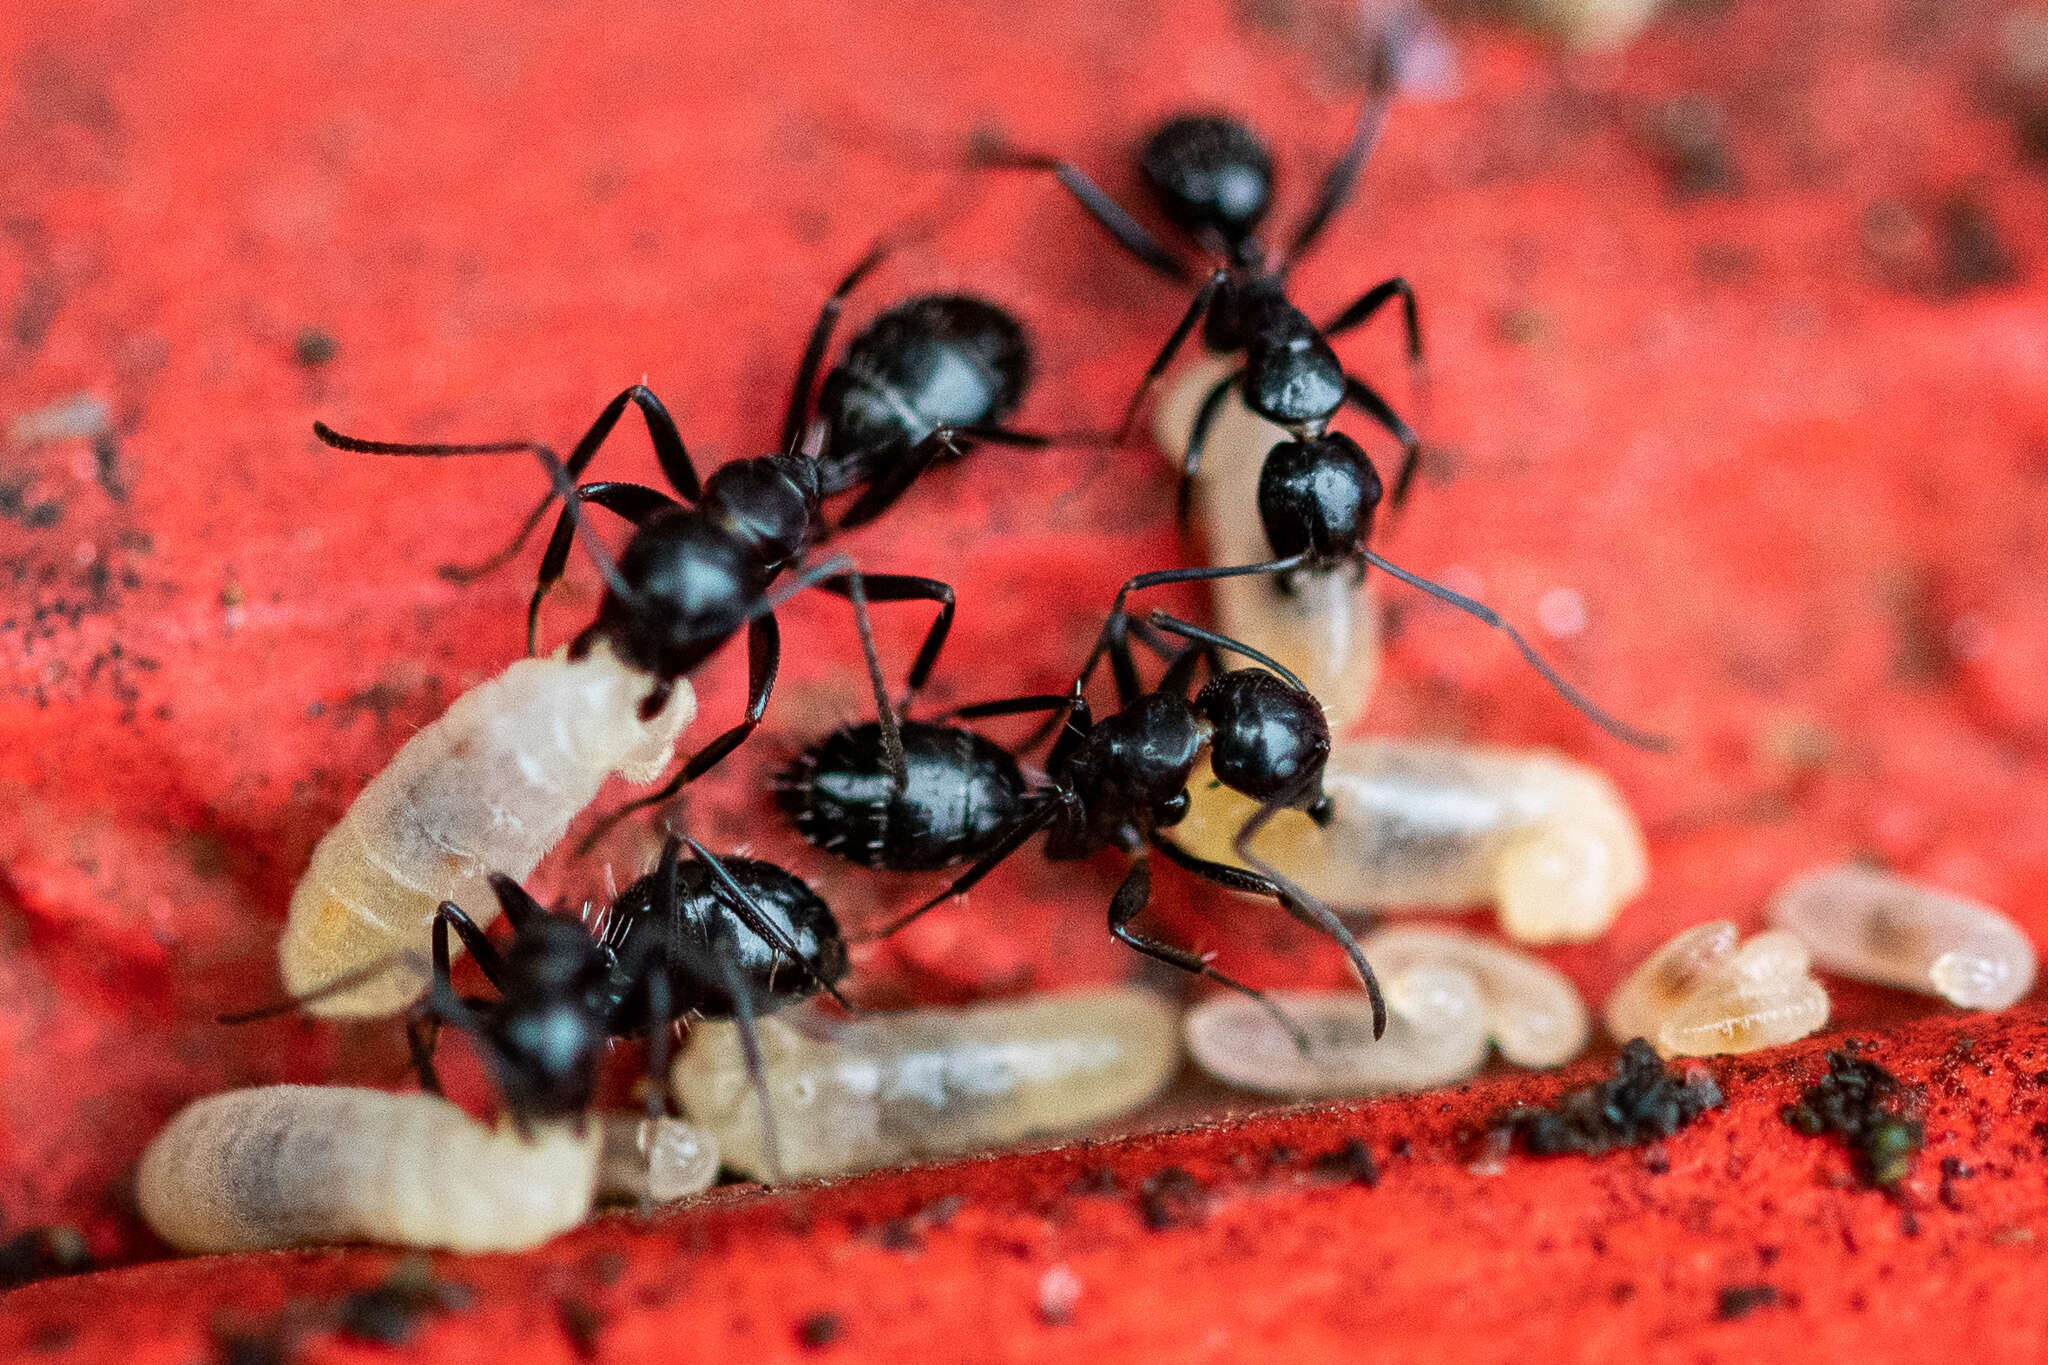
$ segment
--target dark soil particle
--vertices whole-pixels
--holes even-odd
[[[68,1226],[31,1227],[0,1243],[0,1292],[41,1279],[77,1274],[91,1268],[91,1258],[82,1235],[77,1229]]]
[[[411,1341],[427,1317],[458,1310],[466,1306],[471,1296],[466,1286],[436,1279],[431,1262],[422,1256],[407,1256],[399,1261],[383,1284],[344,1297],[336,1306],[335,1326],[343,1335],[374,1344],[400,1347]]]
[[[822,1349],[831,1345],[838,1340],[842,1332],[842,1322],[836,1314],[822,1312],[807,1316],[797,1326],[797,1338],[801,1345],[808,1349]]]
[[[1317,1155],[1312,1164],[1313,1173],[1322,1178],[1374,1187],[1379,1183],[1380,1170],[1369,1148],[1362,1140],[1353,1138],[1339,1148]]]
[[[1745,1284],[1724,1286],[1719,1293],[1717,1303],[1717,1317],[1725,1322],[1739,1320],[1757,1309],[1775,1305],[1779,1299],[1779,1293],[1773,1286],[1766,1284]]]
[[[1683,1076],[1668,1069],[1647,1042],[1637,1038],[1625,1046],[1612,1079],[1568,1093],[1551,1109],[1515,1108],[1497,1118],[1493,1131],[1506,1133],[1530,1155],[1596,1154],[1672,1136],[1707,1111],[1725,1103],[1715,1079],[1701,1071]]]
[[[1925,1137],[1920,1121],[1905,1114],[1905,1097],[1899,1081],[1883,1067],[1846,1049],[1828,1052],[1829,1074],[1804,1092],[1799,1102],[1784,1109],[1783,1119],[1796,1130],[1809,1137],[1838,1136],[1850,1149],[1858,1177],[1869,1186],[1894,1191],[1908,1174]]]
[[[598,1358],[598,1345],[605,1323],[602,1314],[590,1303],[572,1295],[565,1295],[557,1301],[557,1318],[563,1332],[577,1358],[583,1360],[594,1360]]]
[[[1183,1168],[1167,1167],[1146,1178],[1139,1195],[1140,1214],[1146,1226],[1156,1232],[1176,1227],[1198,1225],[1206,1216],[1206,1192],[1198,1181]]]

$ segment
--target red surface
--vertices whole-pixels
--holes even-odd
[[[493,546],[534,488],[517,465],[380,463],[317,448],[311,418],[378,435],[572,438],[606,397],[642,374],[669,400],[702,464],[766,446],[816,301],[878,230],[956,186],[941,168],[980,126],[1074,153],[1121,190],[1130,142],[1164,110],[1219,102],[1254,113],[1277,147],[1292,204],[1342,137],[1353,96],[1333,25],[1291,6],[1102,6],[1067,0],[957,14],[898,4],[683,14],[668,6],[430,8],[367,2],[348,8],[75,5],[0,28],[1,418],[91,393],[114,414],[114,443],[7,441],[0,471],[0,1210],[9,1225],[74,1220],[110,1260],[158,1255],[128,1209],[125,1174],[154,1128],[191,1096],[257,1080],[395,1078],[391,1030],[217,1029],[213,1012],[269,994],[276,924],[312,843],[405,736],[518,649],[520,576],[457,589],[432,568]],[[1446,452],[1386,550],[1418,571],[1455,576],[1525,623],[1555,587],[1584,595],[1587,631],[1547,645],[1604,702],[1681,737],[1675,760],[1625,752],[1569,713],[1478,627],[1410,601],[1371,728],[1557,745],[1612,769],[1653,832],[1654,883],[1603,942],[1550,955],[1597,1000],[1653,943],[1708,916],[1753,921],[1770,886],[1812,862],[1868,850],[2048,928],[2047,617],[2040,607],[2048,434],[2048,300],[2028,274],[2048,206],[2005,118],[1992,7],[1746,2],[1683,10],[1620,57],[1571,59],[1488,29],[1453,30],[1464,86],[1453,99],[1402,104],[1351,212],[1299,282],[1317,312],[1399,269],[1424,297],[1438,379],[1430,436]],[[1163,1356],[1366,1331],[1441,1358],[1568,1330],[1613,1357],[1651,1336],[1691,1358],[1839,1336],[1885,1358],[1919,1349],[1910,1324],[2044,1336],[2025,1289],[2042,1207],[2031,1108],[2005,1112],[2010,1056],[2040,1042],[2030,1014],[2009,1025],[1934,1023],[1886,1043],[1904,1075],[1938,1080],[1953,1027],[1978,1039],[1947,1153],[1990,1171],[1903,1241],[1892,1205],[1816,1180],[1832,1166],[1775,1124],[1777,1060],[1730,1067],[1738,1099],[1652,1182],[1632,1155],[1474,1179],[1438,1151],[1453,1127],[1547,1081],[1495,1080],[1441,1114],[1433,1099],[1137,1142],[1112,1158],[1134,1173],[1171,1160],[1227,1186],[1208,1224],[1152,1237],[1119,1205],[1058,1201],[1082,1154],[888,1176],[637,1231],[611,1221],[532,1259],[464,1266],[484,1305],[427,1339],[434,1353],[503,1354],[483,1328],[549,1312],[563,1268],[617,1245],[658,1300],[683,1272],[652,1253],[703,1233],[680,1298],[629,1303],[606,1355],[688,1335],[708,1352],[792,1341],[801,1312],[845,1308],[847,1354],[971,1340],[1020,1359],[1157,1342]],[[1169,481],[1155,455],[986,452],[929,480],[853,546],[870,564],[959,582],[962,619],[935,701],[1056,684],[1122,576],[1178,560]],[[856,314],[922,287],[983,289],[1030,320],[1044,363],[1024,420],[1062,426],[1108,415],[1179,306],[1042,184],[1006,180],[880,276]],[[1116,975],[1128,964],[1099,926],[1115,867],[1025,864],[860,964],[867,999],[956,996]],[[114,1338],[188,1360],[213,1305],[372,1277],[381,1253],[128,1271],[117,1328],[94,1282],[39,1286],[10,1299],[7,1332],[70,1321],[80,1359]],[[1341,980],[1337,960],[1256,908],[1162,878],[1168,920],[1259,980]],[[771,727],[785,750],[859,707],[843,607],[801,602]],[[1692,91],[1724,105],[1740,194],[1674,201],[1651,131],[1667,98]],[[1367,1195],[1217,1165],[1279,1139],[1310,1152],[1352,1130],[1424,1152]],[[829,873],[790,849],[758,791],[773,739],[692,798],[697,832]],[[1959,292],[1943,277],[1938,226],[1957,196],[1978,204],[2019,258],[2020,282]],[[847,1238],[843,1221],[959,1189],[971,1202],[920,1261]],[[1073,1326],[1035,1324],[1028,1306],[1066,1218],[1087,1229]],[[1714,1287],[1761,1278],[1799,1305],[1711,1325]],[[1837,1017],[1859,1028],[1933,1011],[1903,997],[1843,989]],[[698,678],[711,715],[734,714],[744,680],[736,651]],[[1391,337],[1367,336],[1345,353],[1401,394]],[[539,880],[564,895],[602,887],[602,869],[559,863]],[[849,919],[896,892],[829,878]],[[604,458],[614,476],[652,476],[637,436]],[[332,364],[294,363],[305,328],[337,340]],[[591,609],[588,586],[551,610],[557,639]],[[907,612],[884,631],[898,657],[914,639]]]

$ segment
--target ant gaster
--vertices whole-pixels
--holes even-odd
[[[1297,808],[1325,820],[1330,806],[1321,781],[1331,739],[1320,705],[1283,667],[1250,647],[1157,612],[1148,626],[1114,617],[1103,633],[1116,663],[1120,710],[1096,720],[1077,682],[1067,693],[1014,697],[957,708],[947,715],[960,720],[1052,712],[1061,726],[1046,762],[1047,785],[1030,788],[1013,754],[975,732],[951,725],[912,721],[903,731],[912,781],[897,788],[883,767],[879,728],[873,722],[839,730],[800,756],[777,777],[778,796],[807,841],[878,869],[924,870],[973,862],[950,886],[881,930],[884,937],[975,885],[1037,833],[1047,832],[1046,857],[1074,861],[1114,847],[1133,863],[1108,908],[1111,936],[1146,956],[1265,1001],[1263,995],[1216,970],[1204,955],[1134,931],[1130,926],[1150,901],[1150,854],[1153,850],[1199,877],[1237,890],[1273,896],[1293,916],[1342,944],[1370,993],[1382,1027],[1385,1009],[1376,980],[1355,939],[1330,910],[1250,852],[1247,840],[1280,809]],[[1205,751],[1218,780],[1262,804],[1233,849],[1252,871],[1199,858],[1166,834],[1189,810],[1188,779]],[[1136,633],[1161,652],[1160,630],[1194,642],[1174,654],[1157,688],[1144,691],[1128,653],[1127,633]],[[1238,653],[1263,667],[1224,671],[1222,650]],[[1197,665],[1207,662],[1212,677],[1190,696]],[[1274,1012],[1299,1040],[1299,1028]]]

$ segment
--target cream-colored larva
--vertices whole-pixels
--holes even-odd
[[[1641,829],[1619,793],[1604,775],[1552,753],[1425,741],[1374,739],[1338,744],[1330,754],[1324,779],[1334,816],[1322,826],[1296,811],[1280,811],[1252,844],[1258,854],[1313,894],[1338,907],[1452,909],[1492,903],[1508,936],[1534,944],[1597,938],[1644,885],[1649,861]],[[1170,836],[1202,857],[1236,864],[1230,843],[1256,808],[1250,800],[1217,784],[1202,766],[1190,780],[1191,810]]]
[[[1617,1042],[1643,1037],[1664,1056],[1701,1056],[1749,1052],[1790,1042],[1820,1030],[1829,1015],[1829,999],[1823,987],[1810,974],[1810,955],[1797,938],[1780,930],[1764,931],[1742,943],[1732,922],[1715,921],[1681,932],[1652,955],[1615,990],[1604,1011],[1608,1029]]]
[[[1323,704],[1333,733],[1340,733],[1365,711],[1377,681],[1380,653],[1378,614],[1371,589],[1349,565],[1332,571],[1292,574],[1287,592],[1273,574],[1215,580],[1209,585],[1220,631],[1259,649],[1295,673]],[[1194,508],[1202,524],[1211,565],[1261,563],[1274,557],[1258,515],[1257,492],[1262,469],[1273,445],[1294,439],[1286,430],[1252,414],[1234,388],[1213,424],[1194,484]],[[1176,466],[1183,458],[1198,406],[1215,381],[1243,360],[1241,356],[1212,357],[1190,367],[1161,398],[1154,415],[1154,437]]]
[[[1577,989],[1567,977],[1538,958],[1469,934],[1420,927],[1395,927],[1373,934],[1361,944],[1376,971],[1394,976],[1424,966],[1453,968],[1468,974],[1477,985],[1487,1032],[1508,1062],[1522,1067],[1545,1068],[1563,1065],[1584,1050],[1591,1033],[1590,1015]]]
[[[1470,972],[1437,963],[1421,963],[1393,973],[1379,969],[1388,1010],[1386,1034],[1375,1041],[1371,1005],[1362,991],[1271,992],[1268,997],[1309,1036],[1307,1052],[1258,1002],[1236,994],[1218,994],[1189,1012],[1183,1027],[1189,1054],[1212,1077],[1235,1088],[1287,1098],[1315,1098],[1431,1089],[1473,1075],[1486,1060],[1489,1030],[1480,987]]]
[[[597,1175],[597,1198],[616,1203],[670,1203],[700,1194],[716,1181],[721,1159],[716,1139],[704,1129],[667,1117],[650,1121],[641,1113],[610,1113],[602,1119],[603,1139]]]
[[[138,1174],[137,1197],[146,1222],[170,1245],[184,1252],[215,1253],[352,1242],[371,1242],[475,1252],[520,1250],[537,1245],[582,1221],[591,1207],[600,1143],[599,1125],[547,1125],[524,1139],[508,1124],[488,1128],[439,1096],[326,1086],[282,1085],[222,1092],[183,1109],[145,1151]]]
[[[1769,910],[1772,923],[1800,938],[1823,969],[1849,977],[1937,995],[1965,1008],[2000,1009],[2010,1005],[2031,991],[2036,973],[2036,952],[2023,930],[1990,906],[1854,864],[1821,869],[1798,878],[1777,891]]]
[[[499,910],[485,879],[492,872],[525,879],[614,772],[633,782],[652,782],[670,762],[676,738],[695,716],[694,693],[682,679],[654,718],[642,719],[638,708],[657,685],[650,675],[619,660],[602,639],[576,660],[564,648],[547,657],[523,659],[459,697],[442,717],[412,736],[322,839],[294,893],[278,956],[285,990],[299,997],[383,959],[411,955],[358,986],[312,999],[306,1009],[331,1018],[393,1014],[423,992],[430,926],[440,901],[455,900],[482,926]]]
[[[1624,45],[1648,24],[1662,5],[1663,0],[1516,0],[1514,7],[1528,22],[1547,30],[1575,46],[1586,48],[1617,48]]]
[[[782,1174],[793,1177],[837,1174],[1011,1143],[1028,1136],[1074,1130],[1123,1114],[1145,1102],[1164,1086],[1178,1065],[1177,1011],[1152,991],[1121,989],[1059,992],[960,1009],[922,1009],[839,1020],[791,1009],[758,1024]],[[675,1098],[692,1121],[715,1134],[727,1165],[760,1178],[768,1175],[758,1097],[748,1078],[735,1026],[726,1020],[697,1023],[672,1075]]]

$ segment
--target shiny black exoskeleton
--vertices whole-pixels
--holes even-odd
[[[880,726],[875,721],[840,728],[796,757],[775,778],[778,799],[805,839],[832,854],[871,868],[924,872],[960,865],[980,855],[1022,814],[1030,799],[1029,786],[1012,754],[979,733],[955,726],[905,720],[900,732],[909,780],[899,788],[887,770]]]
[[[409,456],[527,453],[541,461],[555,484],[505,549],[477,566],[451,572],[466,579],[505,562],[519,549],[557,495],[564,503],[542,560],[528,614],[528,650],[536,650],[541,602],[565,572],[585,503],[603,507],[633,524],[634,533],[616,564],[585,540],[607,583],[595,620],[572,640],[571,657],[580,657],[600,641],[655,681],[641,709],[650,718],[665,706],[675,684],[744,628],[749,642],[749,699],[741,722],[699,749],[667,785],[615,812],[590,835],[594,839],[629,811],[667,800],[738,747],[761,722],[781,659],[775,595],[813,586],[852,600],[885,729],[893,733],[894,717],[877,668],[865,611],[867,601],[929,601],[940,608],[908,675],[911,692],[922,686],[942,648],[954,614],[954,589],[930,578],[855,573],[844,555],[810,566],[803,561],[830,533],[821,505],[835,492],[866,486],[850,515],[876,516],[932,461],[974,439],[1033,445],[1044,439],[999,426],[1029,381],[1028,347],[1019,324],[989,304],[951,296],[915,299],[885,314],[858,337],[825,383],[815,441],[803,441],[812,388],[846,295],[887,253],[878,247],[843,280],[821,311],[803,358],[787,415],[782,453],[727,462],[702,483],[671,415],[652,391],[638,384],[611,400],[565,461],[537,442],[393,443],[344,436],[317,422],[314,433],[328,445],[352,452]],[[576,483],[630,406],[640,412],[673,496],[643,485],[611,481]],[[777,588],[785,572],[795,583]]]
[[[1325,178],[1319,198],[1283,255],[1272,258],[1257,233],[1270,208],[1274,179],[1272,157],[1254,132],[1233,118],[1203,113],[1174,118],[1151,134],[1139,157],[1140,174],[1163,216],[1215,260],[1178,325],[1151,364],[1124,413],[1121,433],[1128,437],[1146,395],[1199,323],[1206,348],[1219,355],[1240,354],[1242,362],[1215,383],[1199,405],[1183,464],[1183,507],[1212,425],[1233,388],[1252,411],[1308,442],[1321,437],[1347,401],[1398,440],[1404,453],[1392,493],[1396,506],[1405,499],[1421,450],[1414,432],[1370,385],[1348,374],[1329,339],[1362,326],[1394,300],[1400,301],[1410,364],[1419,369],[1424,355],[1418,308],[1412,288],[1399,276],[1382,281],[1320,327],[1290,300],[1287,276],[1350,197],[1384,120],[1387,103],[1383,76],[1368,100],[1346,150]],[[1199,275],[1074,164],[1056,158],[997,148],[982,150],[983,163],[1001,167],[1050,170],[1122,249],[1168,280],[1193,286]]]
[[[818,395],[815,418],[807,419],[809,375],[800,376],[785,426],[784,449],[798,448],[808,419],[822,427],[818,457],[827,496],[859,487],[864,489],[838,521],[842,529],[862,525],[880,515],[935,461],[959,458],[979,439],[1015,446],[1042,446],[1046,438],[1001,425],[1020,403],[1031,378],[1030,348],[1022,325],[996,305],[965,294],[916,296],[881,313],[853,338],[839,363],[826,375]],[[832,314],[826,314],[807,354],[821,357],[829,336]],[[833,297],[842,300],[864,272],[858,267]]]
[[[951,714],[960,720],[1053,711],[1063,722],[1045,763],[1048,784],[1028,790],[1015,759],[989,739],[959,726],[912,722],[904,728],[905,744],[920,754],[909,793],[892,790],[873,723],[840,729],[796,759],[777,781],[782,801],[807,841],[866,866],[921,871],[973,862],[951,886],[888,926],[893,931],[970,888],[1042,830],[1046,857],[1064,862],[1113,848],[1131,859],[1132,868],[1110,902],[1109,933],[1141,954],[1253,994],[1192,951],[1135,933],[1129,926],[1150,900],[1150,852],[1231,889],[1272,895],[1294,915],[1343,943],[1378,1001],[1377,986],[1353,938],[1331,912],[1250,854],[1244,843],[1276,811],[1293,807],[1325,819],[1329,804],[1321,785],[1331,737],[1320,705],[1282,667],[1247,646],[1157,613],[1150,625],[1197,642],[1175,655],[1156,689],[1142,690],[1128,648],[1128,622],[1114,619],[1104,632],[1116,667],[1120,708],[1097,721],[1078,681],[1069,693],[1011,698],[959,708]],[[1236,850],[1257,872],[1200,859],[1166,834],[1189,810],[1188,780],[1205,753],[1218,781],[1261,802],[1261,812]],[[1265,667],[1223,671],[1221,650],[1237,652]],[[1206,661],[1213,676],[1190,696],[1195,669]]]
[[[433,1057],[440,1026],[457,1026],[477,1044],[518,1123],[575,1117],[590,1108],[602,1053],[611,1038],[647,1037],[650,1118],[662,1111],[670,1024],[691,1015],[737,1020],[759,1082],[752,1019],[836,986],[849,970],[845,940],[829,908],[805,883],[777,866],[749,859],[720,860],[696,843],[670,837],[655,870],[632,884],[612,904],[599,933],[577,916],[547,911],[512,879],[493,875],[491,884],[514,933],[503,950],[453,901],[441,904],[433,926],[433,976],[429,993],[407,1019],[414,1063],[425,1089],[440,1090]],[[449,931],[470,951],[498,998],[460,997],[451,984]],[[679,856],[686,841],[694,856],[687,864]]]

